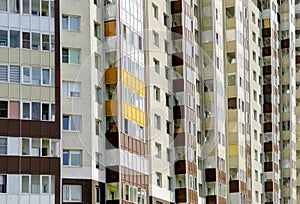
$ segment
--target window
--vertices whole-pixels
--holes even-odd
[[[96,120],[95,123],[95,132],[97,136],[101,136],[100,135],[102,132],[102,122],[100,120]]]
[[[171,162],[171,156],[172,150],[168,148],[167,149],[167,161],[170,162]]]
[[[252,32],[252,38],[253,42],[256,42],[256,33],[254,32]]]
[[[1,154],[6,155],[7,153],[7,138],[0,138],[0,156]]]
[[[154,126],[155,128],[160,130],[161,128],[161,117],[159,115],[155,114],[154,115]]]
[[[63,185],[63,202],[81,202],[82,200],[82,186],[80,185]]]
[[[80,97],[80,83],[74,82],[67,82],[63,81],[63,86],[62,88],[63,92],[63,96],[68,97]]]
[[[42,34],[42,50],[49,51],[50,49],[50,40],[49,35],[46,35]]]
[[[78,131],[76,132],[80,131],[81,127],[80,128],[81,124],[81,116],[67,115],[63,115],[63,130],[68,131]]]
[[[259,171],[255,170],[255,181],[258,181],[258,172]]]
[[[162,185],[162,174],[158,172],[156,172],[156,184],[161,187]]]
[[[30,103],[26,102],[23,102],[23,104],[22,111],[23,109],[22,114],[22,118],[25,119],[30,119],[31,118],[30,115]]]
[[[253,91],[253,97],[256,102],[257,100],[257,93],[254,89]]]
[[[257,162],[258,160],[258,151],[256,150],[254,150],[254,158]]]
[[[171,103],[170,105],[171,101],[171,95],[167,93],[165,94],[166,100],[166,105],[167,107],[171,107]]]
[[[164,42],[165,47],[165,51],[168,55],[169,53],[169,42],[165,40],[165,44]]]
[[[32,33],[32,37],[31,46],[33,50],[40,50],[40,33]]]
[[[259,202],[259,195],[258,191],[255,191],[255,194],[256,202]]]
[[[41,69],[36,67],[32,68],[32,84],[35,85],[40,85],[41,83]]]
[[[258,121],[257,120],[257,112],[258,111],[254,110],[254,120]]]
[[[8,82],[8,66],[0,65],[0,81],[4,82]]]
[[[165,78],[168,80],[170,77],[170,69],[167,67],[165,67]]]
[[[6,193],[7,185],[7,176],[5,175],[0,175],[0,193]]]
[[[158,19],[158,7],[154,4],[152,4],[153,16]]]
[[[81,166],[81,151],[75,150],[63,150],[63,165],[66,166]]]
[[[62,28],[65,30],[75,31],[79,31],[80,29],[80,19],[79,17],[63,15],[62,18]]]
[[[157,143],[155,143],[155,156],[159,158],[161,158],[161,144]]]
[[[35,16],[40,16],[40,0],[32,0],[32,4],[31,5],[32,9],[31,14]]]
[[[0,11],[8,11],[8,9],[7,0],[0,0]]]
[[[252,21],[255,25],[256,21],[255,18],[255,14],[253,12],[252,15]]]
[[[22,176],[22,193],[29,193],[29,187],[30,189],[29,182],[29,176]]]
[[[31,45],[30,40],[30,33],[28,32],[23,32],[22,34],[23,38],[23,42],[22,45],[23,43],[23,48],[28,49],[30,49],[30,43]]]
[[[258,140],[258,134],[257,130],[254,130],[254,139],[257,140]]]
[[[164,25],[168,27],[169,27],[169,16],[168,15],[164,13]]]
[[[0,46],[8,46],[8,31],[0,30]],[[0,9],[1,11],[1,7]]]
[[[158,32],[157,34],[154,30],[152,36],[152,42],[154,45],[159,46],[159,37]]]
[[[253,71],[253,80],[256,81],[257,81],[257,75],[256,71]]]
[[[62,62],[65,63],[76,64],[80,64],[80,50],[78,49],[72,49],[66,48],[62,48]]]
[[[253,61],[256,61],[256,52],[253,51],[252,55]]]
[[[45,85],[50,85],[50,69],[42,69],[42,84]]]
[[[100,68],[100,56],[99,56],[95,54],[95,68],[98,69]]]
[[[96,87],[95,90],[95,101],[98,103],[102,103],[102,98],[101,95],[102,97],[102,92],[100,87]]]
[[[168,121],[166,123],[166,130],[167,134],[171,135],[171,129],[172,123]]]
[[[96,196],[96,203],[99,204],[100,204],[101,200],[101,188],[100,187],[96,187],[96,194],[95,192]]]
[[[168,177],[168,190],[172,190],[171,191],[173,190],[173,184],[172,177]]]
[[[37,102],[32,102],[32,106],[31,111],[32,120],[40,120],[41,118],[41,104]]]
[[[154,96],[155,100],[160,101],[160,89],[158,87],[154,86]]]
[[[10,47],[15,48],[19,48],[20,46],[20,32],[18,31],[10,30]]]
[[[160,73],[160,65],[159,61],[154,58],[153,60],[154,68],[154,69],[156,73]]]
[[[101,167],[102,161],[102,155],[100,153],[96,153],[95,160],[96,164],[96,168],[98,169],[102,169],[102,165]]]
[[[8,118],[8,101],[0,101],[0,118]]]
[[[100,25],[99,23],[95,22],[94,23],[94,37],[98,38],[99,40],[101,38]]]

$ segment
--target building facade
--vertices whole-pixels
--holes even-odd
[[[299,128],[300,82],[299,68],[300,34],[300,1],[249,0],[146,0],[0,0],[0,203],[88,203],[97,204],[136,203],[140,204],[199,203],[237,203],[294,204],[299,202],[300,188],[299,180],[300,170]]]
[[[61,136],[60,125],[60,35],[59,0],[44,1],[38,0],[26,0],[22,1],[12,0],[2,0],[0,4],[0,65],[0,102],[1,106],[0,123],[0,160],[1,165],[0,172],[0,197],[1,203],[43,203],[60,204],[60,199],[61,166],[60,157]]]

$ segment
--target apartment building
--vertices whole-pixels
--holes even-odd
[[[300,198],[299,167],[300,150],[298,146],[300,87],[299,71],[300,1],[252,0],[193,0],[103,0],[0,0],[0,203],[109,203],[167,204],[172,203],[267,203],[297,203]]]
[[[37,0],[1,0],[0,5],[0,102],[0,166],[0,202],[4,204],[12,203],[21,204],[45,203],[54,204],[60,204],[60,183],[61,179],[60,150],[61,137],[60,129],[60,40],[59,1],[49,0],[45,1]]]

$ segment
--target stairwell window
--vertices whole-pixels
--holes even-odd
[[[82,186],[80,185],[63,185],[63,202],[81,202],[82,200]]]
[[[94,22],[94,37],[95,37],[99,39],[101,38],[100,24],[96,22]]]
[[[0,118],[8,118],[8,101],[0,101]]]
[[[155,114],[154,115],[154,126],[155,128],[160,130],[161,128],[161,117],[159,115]]]
[[[78,49],[62,48],[62,62],[65,63],[76,64],[80,64],[80,50]]]
[[[80,83],[76,82],[69,82],[63,81],[62,92],[64,93],[62,93],[64,97],[71,97],[76,98],[80,97],[80,92],[81,86],[80,88]]]
[[[152,38],[152,43],[155,45],[159,47],[159,34],[157,32],[153,31]]]
[[[63,150],[63,165],[66,166],[81,166],[81,151],[79,150]]]

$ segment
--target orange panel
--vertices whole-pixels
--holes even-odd
[[[105,36],[115,36],[116,34],[116,21],[107,21],[109,22],[105,22]]]

